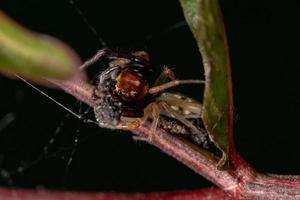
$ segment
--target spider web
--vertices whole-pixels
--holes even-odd
[[[0,182],[6,182],[8,186],[15,187],[14,179],[27,173],[30,169],[39,164],[50,159],[58,159],[63,160],[62,165],[64,165],[64,172],[62,178],[62,185],[64,185],[67,179],[77,147],[80,142],[80,132],[83,122],[77,118],[79,116],[83,118],[92,110],[89,108],[83,107],[82,103],[77,101],[74,103],[71,110],[54,100],[50,97],[46,96],[50,102],[49,102],[43,97],[42,101],[45,105],[53,103],[60,107],[68,111],[66,112],[62,112],[63,116],[59,119],[53,119],[50,112],[50,116],[44,119],[52,120],[53,123],[57,124],[52,131],[46,131],[50,132],[49,136],[44,138],[43,144],[38,147],[34,156],[30,159],[22,158],[18,161],[12,162],[5,154],[1,154],[0,173],[1,175]],[[3,135],[10,134],[5,132],[12,124],[22,120],[23,116],[18,116],[18,113],[10,112],[5,114],[0,121],[0,130]],[[35,96],[43,94],[44,95],[48,95],[29,83],[25,82],[33,89],[37,91]],[[65,135],[69,133],[66,130],[66,126],[70,126],[70,121],[75,124],[71,129],[71,135],[67,139]],[[31,145],[37,145],[41,142],[31,141]],[[10,160],[6,163],[11,163],[9,167],[5,164],[6,160]],[[78,112],[79,115],[74,115],[74,112]],[[25,132],[20,132],[20,134],[28,134]],[[18,139],[18,135],[17,138],[12,139]]]

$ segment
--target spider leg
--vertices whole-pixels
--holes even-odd
[[[103,48],[103,49],[98,50],[96,54],[92,57],[83,63],[79,68],[80,70],[84,70],[85,69],[89,66],[93,64],[99,60],[103,58],[111,57],[115,57],[116,55],[116,53],[111,50],[107,48]]]
[[[123,130],[126,126],[127,128],[125,129],[131,129],[136,128],[142,125],[149,119],[152,117],[153,110],[152,105],[154,103],[150,103],[144,110],[144,112],[143,117],[139,118],[135,117],[127,117],[121,116],[121,120],[122,122],[117,126],[122,127],[123,127]]]
[[[206,82],[203,80],[180,80],[176,79],[174,80],[173,80],[169,82],[156,86],[153,87],[149,89],[149,93],[152,94],[156,94],[170,88],[175,87],[179,85],[186,84],[203,84]]]
[[[153,103],[149,106],[151,106],[152,112],[152,122],[150,132],[149,138],[148,138],[150,142],[152,139],[152,138],[155,133],[159,123],[160,115],[160,109],[158,105],[156,104],[158,103]]]
[[[142,141],[151,142],[152,140],[152,138],[155,133],[159,123],[160,115],[160,109],[157,103],[150,103],[144,110],[144,116],[141,118],[136,118],[135,124],[136,122],[138,125],[139,126],[146,122],[148,119],[152,119],[149,136],[147,138],[138,136],[133,136],[133,139]]]
[[[173,70],[166,66],[163,69],[163,70],[159,76],[156,80],[154,84],[154,86],[158,86],[170,81],[175,80],[175,78],[176,78],[174,73]]]
[[[206,82],[203,80],[180,80],[176,79],[175,75],[173,71],[173,70],[166,66],[165,66],[163,70],[159,76],[156,80],[153,87],[150,88],[149,91],[150,94],[155,94],[163,91],[170,88],[175,87],[179,85],[186,84],[203,84]]]
[[[181,115],[185,118],[197,118],[201,117],[202,111],[202,105],[201,103],[183,95],[165,92],[166,93],[162,93],[159,97],[158,95],[157,100],[158,101],[164,102],[169,105],[169,107]]]

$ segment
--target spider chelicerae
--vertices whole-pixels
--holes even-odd
[[[193,141],[208,149],[211,143],[208,135],[203,125],[201,118],[202,107],[201,103],[181,94],[165,92],[166,89],[183,84],[204,84],[203,80],[177,80],[173,71],[168,67],[164,67],[161,73],[152,83],[150,79],[153,74],[154,69],[150,61],[148,53],[144,51],[140,51],[131,53],[116,52],[106,48],[100,50],[90,59],[81,66],[81,71],[99,60],[106,60],[107,66],[106,70],[99,75],[97,86],[94,92],[94,98],[96,105],[94,108],[95,117],[100,127],[115,129],[130,130],[139,127],[149,120],[151,123],[151,132],[150,136],[155,133],[155,129],[158,127],[162,128],[170,133],[185,136],[191,137]]]

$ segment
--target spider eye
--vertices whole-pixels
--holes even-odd
[[[143,76],[138,73],[127,68],[117,76],[115,88],[117,93],[120,95],[123,100],[128,101],[135,101],[139,100],[143,98],[147,95],[148,91],[149,88],[148,83],[143,77]]]

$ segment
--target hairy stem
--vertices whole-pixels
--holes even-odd
[[[152,139],[148,142],[170,155],[196,172],[211,181],[232,197],[239,199],[300,199],[300,178],[296,176],[284,176],[266,175],[258,174],[239,154],[235,148],[232,137],[231,140],[232,148],[230,152],[233,166],[233,170],[222,170],[218,168],[218,160],[210,159],[180,140],[161,129],[156,130],[155,134],[151,133],[149,125],[145,124],[132,132],[142,138],[149,138],[150,134]],[[92,98],[93,94],[94,86],[91,85],[84,81],[75,81],[64,83],[58,82],[56,85],[60,86],[63,90],[72,95],[79,100],[84,102],[93,107],[94,103]]]
[[[205,156],[199,152],[175,137],[167,133],[161,129],[156,130],[155,134],[152,133],[151,132],[151,125],[145,124],[145,125],[133,131],[133,133],[141,137],[145,138],[149,138],[151,134],[153,134],[150,141],[147,141],[150,143],[176,159],[207,179],[214,183],[225,191],[229,190],[234,189],[237,185],[234,175],[231,171],[223,170],[218,170],[218,160],[209,159]]]
[[[11,200],[57,200],[61,199],[74,200],[158,200],[156,199],[165,200],[218,200],[228,200],[232,199],[226,195],[222,190],[215,188],[206,189],[190,191],[185,191],[158,193],[130,193],[126,194],[122,193],[87,193],[65,192],[60,192],[40,190],[27,190],[5,189],[1,188],[0,191],[0,199]]]

